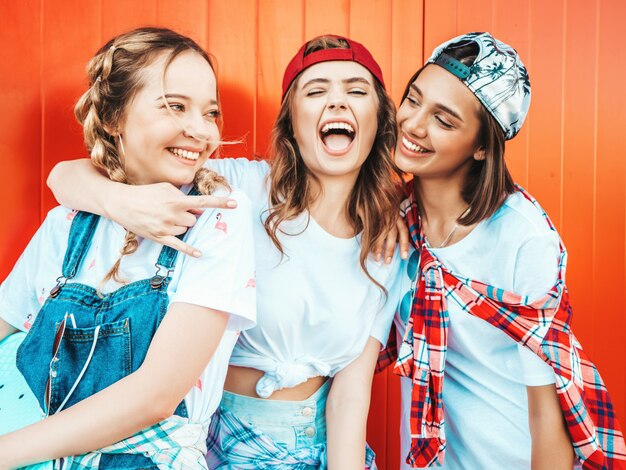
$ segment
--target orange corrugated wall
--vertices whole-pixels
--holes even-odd
[[[85,88],[84,67],[91,54],[111,35],[143,24],[169,26],[193,37],[217,57],[225,120],[225,137],[245,140],[244,144],[225,148],[226,155],[265,154],[269,133],[279,105],[282,72],[288,60],[306,38],[330,32],[347,35],[366,44],[379,60],[394,99],[398,100],[406,81],[436,44],[456,34],[484,29],[516,47],[529,68],[534,99],[527,125],[508,148],[508,160],[515,178],[538,198],[557,226],[570,252],[568,282],[575,310],[576,335],[598,365],[612,394],[618,415],[626,421],[626,325],[625,304],[626,132],[622,129],[626,119],[626,60],[623,30],[626,19],[626,1],[622,0],[107,0],[24,0],[0,2],[0,103],[4,106],[0,118],[0,223],[0,280],[4,278],[54,201],[44,182],[53,164],[63,159],[85,156],[80,129],[72,117],[72,105]],[[398,384],[388,371],[376,377],[368,437],[377,454],[381,470],[398,468]]]

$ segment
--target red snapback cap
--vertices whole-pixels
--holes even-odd
[[[302,71],[311,66],[318,63],[332,61],[353,61],[363,66],[370,71],[385,89],[382,71],[380,67],[369,51],[362,44],[344,37],[331,35],[332,37],[346,41],[349,47],[348,49],[342,48],[322,49],[311,53],[305,56],[305,50],[310,41],[304,44],[292,59],[287,66],[284,73],[282,85],[282,99],[283,99],[289,87],[294,80]]]

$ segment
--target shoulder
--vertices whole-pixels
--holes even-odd
[[[206,167],[214,170],[226,177],[237,175],[241,177],[254,177],[254,175],[263,177],[269,173],[270,167],[266,161],[262,160],[250,160],[246,158],[217,158],[215,159],[210,159],[203,165]]]
[[[501,207],[485,222],[486,227],[489,231],[501,237],[505,237],[510,240],[517,240],[520,244],[532,238],[539,236],[554,237],[558,242],[558,234],[551,227],[541,210],[529,200],[520,192],[517,191],[508,197]]]
[[[210,208],[205,210],[199,218],[187,236],[187,243],[198,243],[198,241],[203,240],[222,238],[227,235],[230,239],[235,227],[239,228],[238,232],[251,232],[251,203],[249,197],[241,190],[233,187],[230,191],[224,188],[219,188],[212,195],[223,197],[228,197],[237,201],[237,207],[233,209]]]
[[[73,221],[78,211],[61,206],[56,206],[48,212],[40,228],[40,229],[47,238],[51,237],[56,239],[61,238],[67,238]]]

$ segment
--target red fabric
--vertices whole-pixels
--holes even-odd
[[[362,44],[344,37],[338,36],[333,37],[344,40],[349,44],[350,48],[346,49],[338,48],[318,50],[305,56],[304,54],[308,42],[303,45],[286,67],[282,83],[282,99],[293,81],[302,71],[311,66],[318,63],[330,61],[353,61],[363,66],[371,72],[372,74],[381,84],[385,88],[382,70],[370,52]]]
[[[397,360],[394,370],[397,374],[413,379],[413,386],[410,419],[412,447],[406,461],[415,467],[426,467],[438,462],[443,463],[445,447],[443,388],[448,319],[446,305],[446,294],[453,294],[462,300],[468,313],[486,321],[535,353],[552,367],[555,374],[558,397],[576,455],[586,469],[626,469],[626,445],[608,393],[596,368],[584,352],[570,329],[572,313],[567,290],[564,283],[565,276],[566,252],[562,242],[558,281],[545,297],[531,303],[516,294],[468,279],[460,279],[451,274],[429,249],[423,235],[417,205],[410,190],[409,197],[403,206],[413,245],[420,253],[419,278],[410,316],[402,344],[396,354]],[[529,194],[519,187],[520,192],[542,212],[550,228],[555,230],[546,214]],[[387,364],[391,354],[387,351],[381,354],[380,366]]]

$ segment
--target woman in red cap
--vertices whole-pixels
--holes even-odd
[[[437,47],[427,62],[409,81],[397,114],[399,134],[394,160],[402,170],[415,176],[406,187],[407,198],[401,205],[414,245],[402,278],[404,295],[395,323],[402,336],[395,369],[402,377],[402,468],[436,466],[447,469],[573,469],[575,459],[588,469],[626,468],[626,447],[603,381],[571,332],[571,313],[565,281],[566,251],[555,228],[537,202],[513,181],[505,162],[505,141],[514,137],[522,126],[530,106],[529,76],[516,51],[487,33],[471,33],[453,39]]]
[[[293,58],[284,74],[282,105],[272,133],[271,162],[226,159],[209,161],[209,166],[225,176],[232,186],[242,189],[253,202],[258,326],[242,333],[231,358],[223,400],[210,428],[207,459],[210,468],[330,468],[352,469],[375,468],[373,452],[364,444],[373,370],[381,344],[385,344],[396,305],[399,260],[387,252],[382,263],[368,256],[396,224],[398,198],[392,176],[395,170],[391,155],[396,136],[394,105],[386,94],[381,69],[364,46],[346,38],[326,35],[307,42]],[[56,168],[49,181],[63,205],[107,214],[134,232],[158,240],[142,222],[147,201],[156,204],[152,218],[167,205],[190,202],[171,188],[116,185],[100,177],[87,162],[67,162]],[[176,233],[193,223],[193,215],[185,214],[167,234]],[[168,190],[176,195],[154,197]]]

